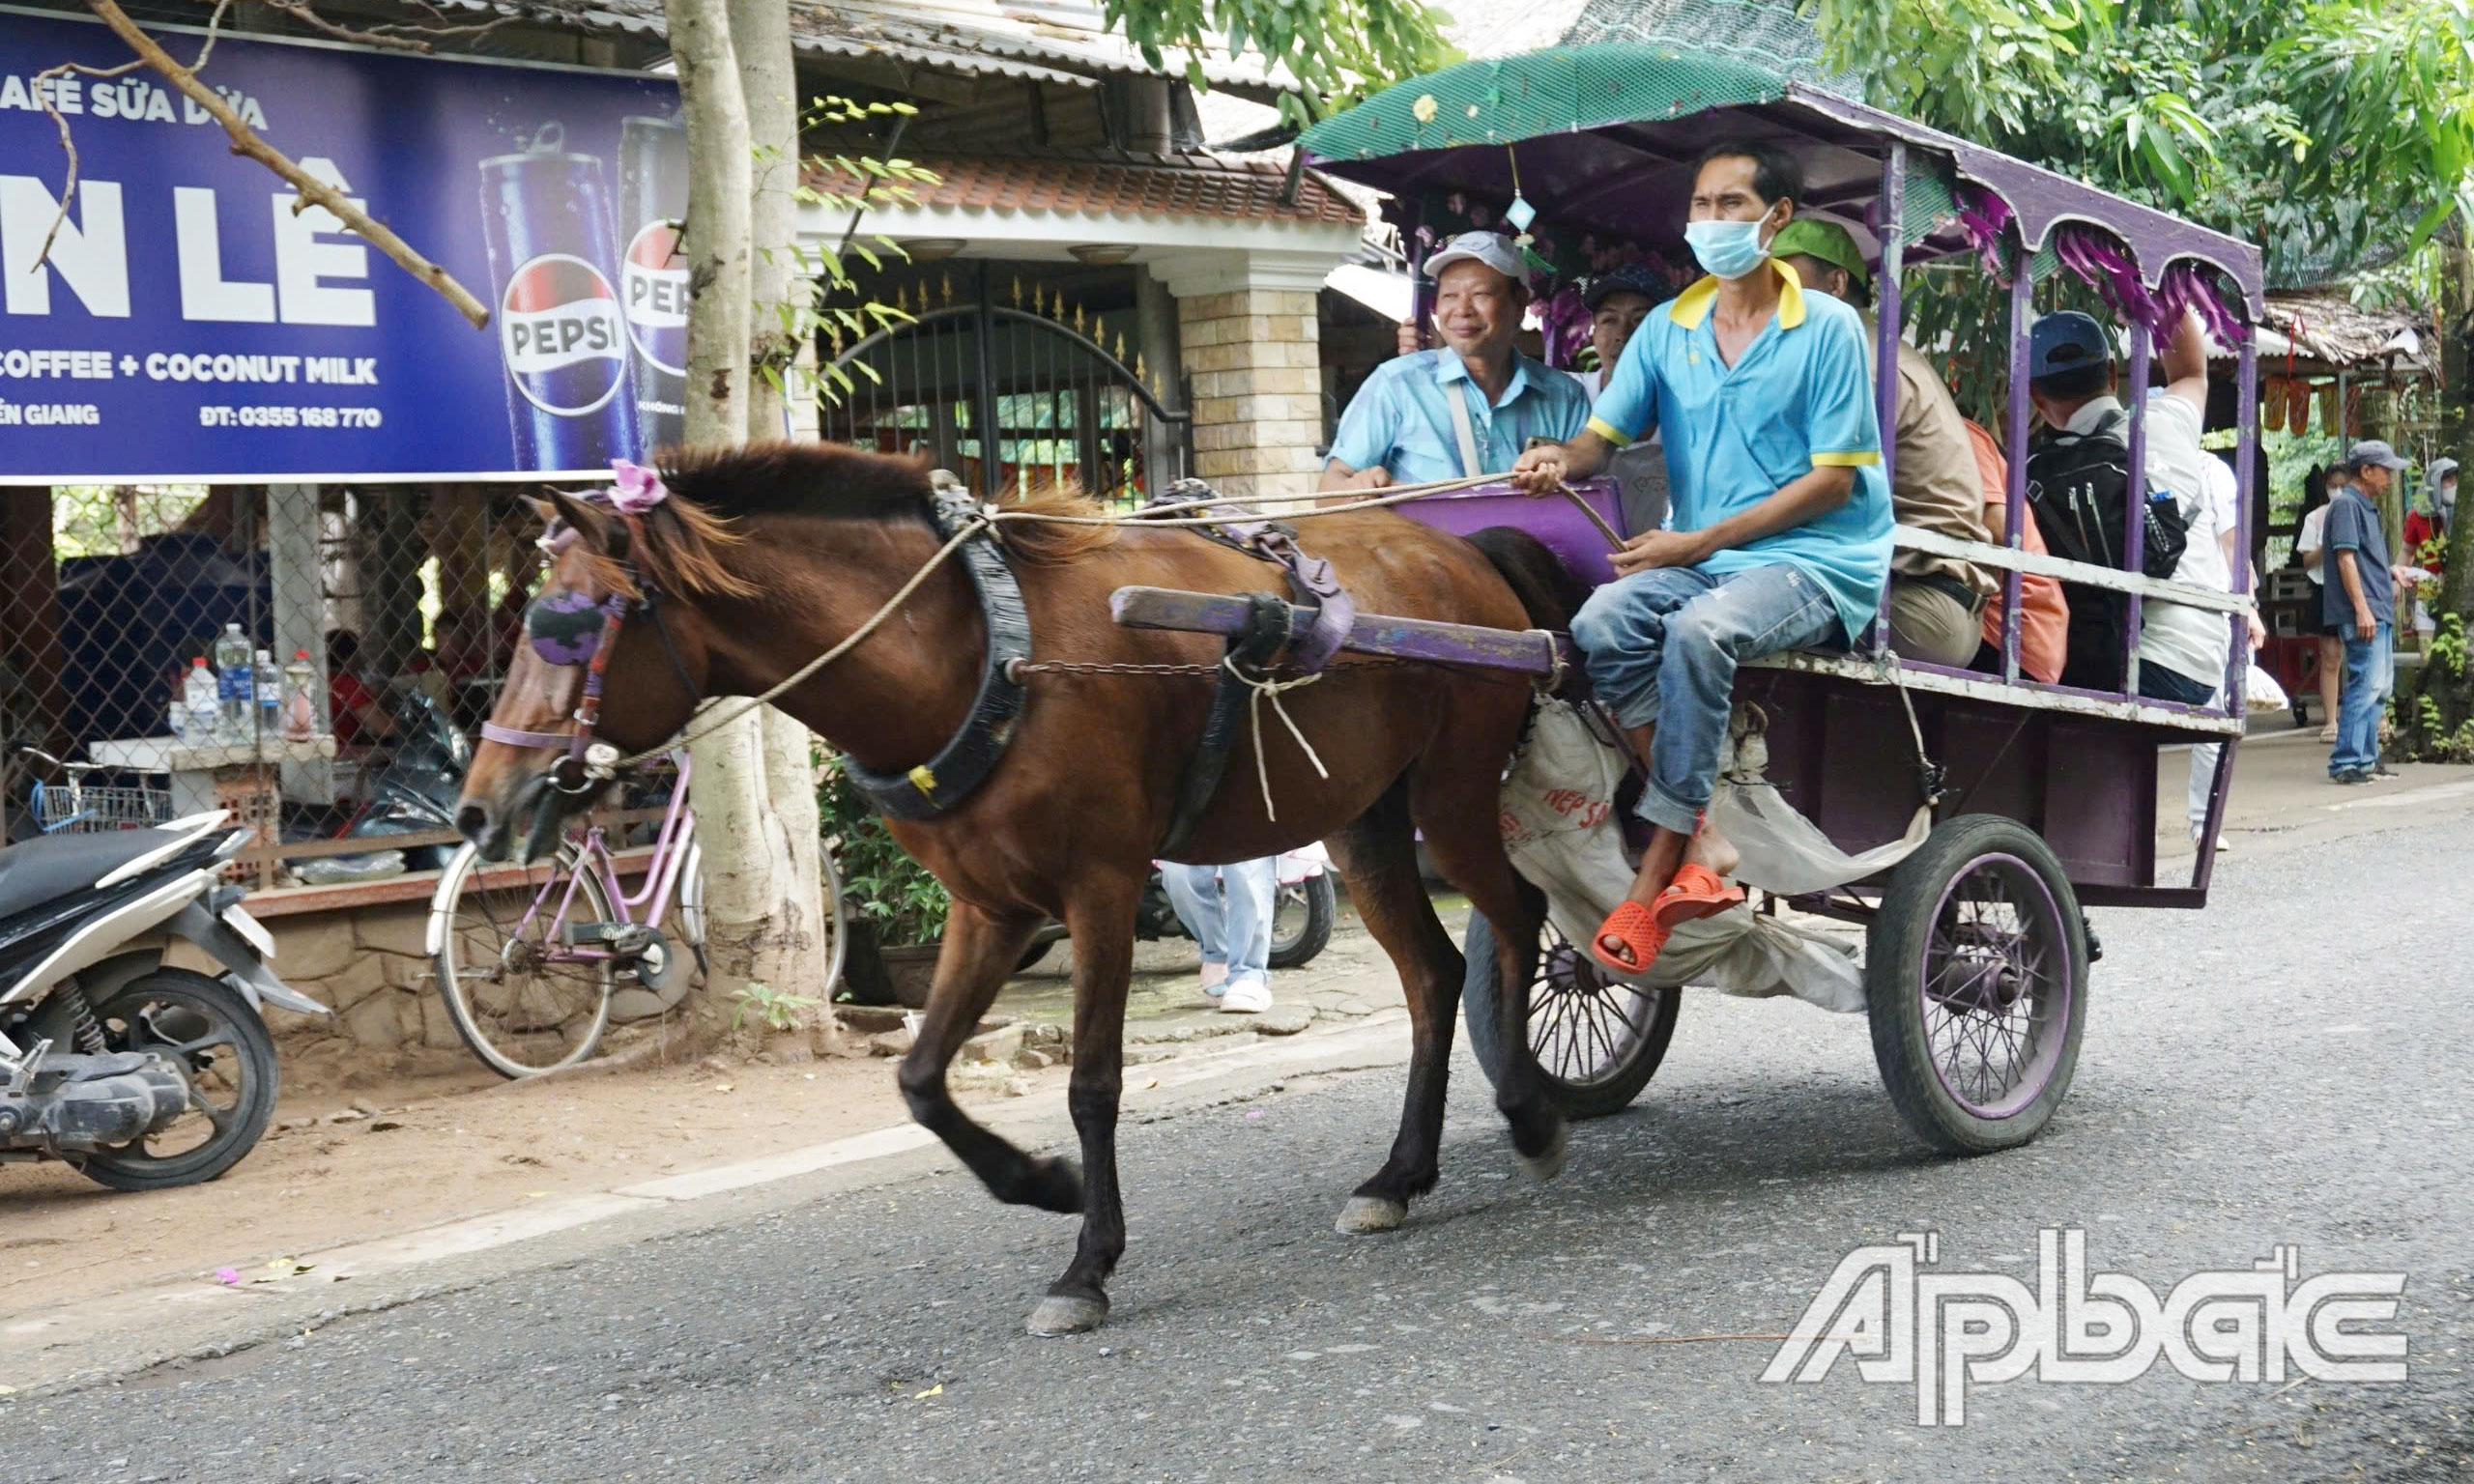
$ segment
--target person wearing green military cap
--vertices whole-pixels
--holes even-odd
[[[1948,389],[1920,352],[1902,340],[1898,348],[1899,401],[1896,427],[1885,431],[1895,447],[1890,493],[1896,521],[1966,541],[1989,540],[1984,515],[1987,497],[1965,421]],[[1901,549],[1892,557],[1889,600],[1891,647],[1906,658],[1959,668],[1970,666],[1979,650],[1982,611],[1997,587],[1992,572],[1954,558]],[[1804,286],[1827,293],[1862,312],[1867,338],[1877,342],[1878,328],[1870,312],[1870,277],[1865,258],[1845,227],[1824,218],[1800,214],[1786,224],[1771,241],[1771,256],[1791,268]]]

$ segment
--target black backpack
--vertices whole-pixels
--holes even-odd
[[[2064,558],[2123,571],[2125,510],[2130,486],[2125,414],[2115,410],[2086,434],[2058,434],[2029,453],[2026,497],[2050,554]],[[2063,684],[2118,692],[2124,678],[2128,594],[2068,582],[2063,584],[2070,615]],[[2148,578],[2172,578],[2188,545],[2189,519],[2174,492],[2151,491],[2144,511],[2141,571]]]

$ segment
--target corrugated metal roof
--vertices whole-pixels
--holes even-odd
[[[1037,0],[1001,4],[996,0],[791,0],[793,45],[804,54],[828,57],[879,58],[967,75],[998,75],[1081,86],[1111,75],[1156,75],[1136,48],[1107,29],[1101,8],[1090,0]],[[590,32],[666,36],[662,0],[438,0],[445,8],[519,17],[530,21]],[[1252,57],[1236,58],[1216,50],[1200,58],[1203,74],[1213,85],[1268,97],[1286,89]],[[1182,69],[1182,54],[1167,57],[1171,73]]]

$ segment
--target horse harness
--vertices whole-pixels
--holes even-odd
[[[1292,527],[1235,511],[1219,527],[1189,528],[1224,546],[1283,568],[1298,605],[1312,612],[1310,622],[1295,624],[1290,603],[1270,592],[1251,593],[1248,627],[1228,640],[1201,742],[1184,769],[1161,853],[1172,853],[1190,842],[1218,791],[1252,700],[1277,666],[1309,676],[1320,672],[1342,646],[1356,611],[1328,560],[1303,552]],[[956,732],[931,759],[902,772],[877,773],[845,756],[844,774],[884,816],[914,820],[934,819],[956,809],[984,784],[1007,751],[1025,698],[1022,676],[1030,666],[1031,629],[1019,580],[978,504],[952,475],[940,470],[932,476],[931,518],[939,538],[950,542],[975,520],[982,527],[956,551],[978,600],[988,640],[986,660],[971,709]],[[660,616],[658,589],[641,576],[633,556],[646,540],[638,515],[620,512],[631,545],[619,563],[638,597],[562,592],[535,598],[526,611],[526,634],[537,656],[549,666],[586,670],[570,732],[532,731],[483,722],[483,739],[528,749],[564,747],[550,784],[564,793],[584,793],[613,776],[621,757],[616,746],[595,737],[608,661],[625,622],[640,613],[651,621],[687,691],[700,694]],[[1199,480],[1170,484],[1154,504],[1208,499],[1213,492]],[[538,543],[548,552],[561,552],[582,533],[556,520]]]

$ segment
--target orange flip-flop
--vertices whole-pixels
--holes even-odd
[[[1725,881],[1702,865],[1688,862],[1683,865],[1649,911],[1663,934],[1682,923],[1714,915],[1745,900],[1743,888]]]
[[[1590,949],[1594,958],[1610,971],[1625,978],[1639,974],[1657,959],[1671,931],[1658,924],[1651,909],[1627,898],[1610,913],[1591,940]],[[1622,951],[1622,956],[1609,953],[1605,944],[1612,938]]]

